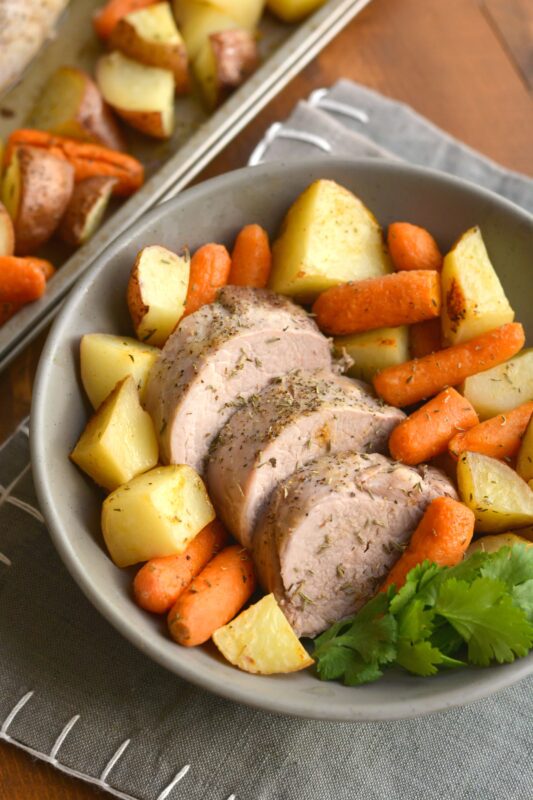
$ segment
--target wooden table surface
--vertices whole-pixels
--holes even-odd
[[[205,171],[201,178],[209,177],[244,165],[254,145],[272,121],[285,117],[298,99],[307,96],[312,89],[332,84],[340,77],[351,78],[410,105],[441,127],[506,166],[533,176],[533,3],[529,0],[374,0],[361,15],[336,38],[239,136]],[[94,788],[63,775],[45,764],[33,761],[24,753],[2,742],[0,746],[0,800],[88,800],[103,795]],[[41,336],[0,377],[0,441],[6,437],[29,411],[33,378],[43,340]]]

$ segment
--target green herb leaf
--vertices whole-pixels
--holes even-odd
[[[397,663],[408,671],[421,676],[429,676],[437,673],[437,665],[442,664],[443,658],[441,653],[427,641],[420,642],[413,644],[406,641],[402,641],[398,643]]]
[[[509,589],[526,581],[533,576],[533,547],[528,547],[524,544],[519,544],[512,547],[504,547],[493,553],[489,554],[489,557],[481,568],[481,575],[503,581]]]
[[[523,610],[529,622],[533,623],[533,578],[532,578],[512,588],[511,597],[514,604]]]
[[[505,583],[488,577],[481,577],[474,580],[472,584],[452,578],[442,584],[435,608],[436,612],[447,619],[467,643],[469,661],[477,665],[486,666],[494,659],[500,663],[513,661],[516,656],[525,656],[533,642],[533,627],[528,621],[524,612],[514,605],[506,590]]]

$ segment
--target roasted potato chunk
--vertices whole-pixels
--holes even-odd
[[[334,353],[340,357],[345,352],[355,363],[347,370],[350,376],[370,382],[377,371],[387,367],[403,363],[410,359],[409,348],[409,335],[407,326],[389,328],[381,328],[365,333],[338,337],[334,338]]]
[[[104,98],[122,118],[135,128],[152,137],[165,139],[171,136],[174,128],[174,93],[175,87],[173,74],[170,70],[146,65],[128,58],[117,50],[99,59],[96,69],[97,83]]]
[[[268,10],[285,22],[292,23],[299,21],[307,16],[324,4],[325,0],[267,0],[267,6]]]
[[[55,71],[46,83],[32,112],[30,120],[32,126],[51,133],[90,142],[98,143],[115,150],[124,150],[124,141],[116,122],[110,110],[105,104],[98,88],[89,75],[82,70],[71,66],[62,66]]]
[[[139,252],[132,271],[128,286],[127,296],[128,306],[137,337],[143,342],[161,347],[174,329],[184,313],[189,281],[190,265],[190,257],[188,252],[180,256],[159,245],[153,245],[144,248]]]
[[[474,512],[476,519],[476,532],[497,533],[531,525],[533,521],[533,493],[524,480],[511,468],[498,460],[476,452],[464,452],[459,459],[457,469],[457,478],[461,499]]]
[[[533,348],[523,351],[505,363],[467,378],[461,388],[463,394],[471,403],[482,420],[507,412],[520,405],[533,400]]]
[[[207,106],[212,109],[218,105],[253,72],[258,62],[257,47],[255,39],[248,31],[236,29],[223,31],[211,34],[201,47],[196,58],[193,63],[194,74],[199,84]]]
[[[156,468],[134,478],[110,494],[104,502],[102,510],[102,528],[105,541],[112,559],[117,566],[123,567],[154,558],[182,553],[199,531],[215,518],[215,513],[201,479],[194,469],[186,465],[172,465]]]
[[[14,254],[15,244],[14,230],[11,218],[5,206],[0,201],[0,256],[10,256]]]
[[[58,226],[70,199],[74,184],[74,170],[69,162],[42,149],[29,147],[18,147],[13,154],[5,174],[2,187],[3,202],[13,221],[16,253],[22,255],[31,254],[51,237]]]
[[[200,50],[211,34],[239,28],[238,23],[215,6],[196,0],[185,1],[181,0],[174,0],[174,11],[177,22],[185,43],[190,62],[194,62]]]
[[[448,344],[453,345],[469,340],[514,320],[514,312],[510,305],[488,255],[480,229],[476,227],[465,232],[444,259],[441,277],[443,302],[442,323],[444,341]]]
[[[482,536],[471,543],[465,555],[469,556],[473,553],[478,551],[490,553],[498,551],[501,547],[512,547],[516,544],[523,544],[529,547],[533,547],[533,543],[528,539],[514,533],[510,532],[498,534]]]
[[[269,287],[276,292],[306,301],[312,301],[325,290],[340,283],[379,276],[393,271],[384,243],[381,228],[372,214],[357,197],[343,187],[331,180],[318,180],[309,186],[292,205],[285,218],[280,235],[273,245],[273,263]]]
[[[142,343],[132,338],[122,337],[104,333],[89,333],[82,337],[80,347],[81,377],[84,388],[93,407],[98,408],[119,381],[130,375],[134,378],[141,400],[143,399],[149,372],[160,353],[158,349]]]
[[[533,417],[532,417],[525,432],[520,449],[518,454],[516,466],[517,472],[523,479],[529,482],[533,480]]]
[[[212,638],[216,646],[230,663],[242,670],[251,673],[268,675],[295,672],[312,665],[314,662],[300,642],[277,603],[273,594],[269,594],[237,616],[233,621],[215,631]]]
[[[71,454],[71,459],[98,484],[111,491],[137,475],[154,467],[158,461],[158,444],[151,417],[141,406],[135,381],[131,375],[120,381],[90,420]]]
[[[265,0],[210,0],[210,4],[234,20],[239,27],[254,33],[260,20],[265,4]]]
[[[80,246],[90,239],[100,225],[112,194],[113,189],[118,179],[108,176],[91,176],[74,185],[73,192],[59,227],[58,232],[62,239],[67,243],[74,246]]]
[[[110,47],[120,51],[125,55],[144,64],[169,70],[174,74],[176,93],[183,94],[189,90],[188,58],[185,44],[174,20],[169,3],[161,2],[128,14],[119,21],[112,33],[110,39]]]

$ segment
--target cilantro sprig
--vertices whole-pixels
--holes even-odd
[[[378,680],[387,667],[399,666],[418,676],[431,676],[440,670],[468,665],[487,666],[493,662],[504,663],[525,656],[533,646],[533,549],[520,544],[491,553],[476,552],[455,567],[439,567],[427,560],[410,571],[403,587],[398,591],[392,586],[372,599],[355,615],[335,624],[316,639],[313,655],[319,677],[324,680],[341,680],[347,685],[353,686]]]

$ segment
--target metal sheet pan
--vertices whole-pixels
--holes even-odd
[[[128,131],[128,150],[145,164],[148,179],[142,189],[114,210],[93,238],[84,246],[72,252],[55,243],[48,255],[60,268],[48,285],[46,294],[40,300],[25,307],[0,329],[0,371],[52,320],[71,287],[109,243],[154,205],[172,197],[185,187],[292,78],[352,19],[368,4],[371,0],[331,0],[299,26],[282,25],[266,15],[261,24],[262,66],[214,113],[207,117],[197,97],[177,99],[176,130],[171,140],[161,143]],[[101,4],[101,0],[72,0],[55,40],[44,47],[43,51],[31,65],[20,83],[0,99],[0,137],[5,138],[11,130],[26,124],[36,96],[49,75],[61,64],[74,64],[91,71],[101,49],[92,32],[90,21],[93,10]]]

